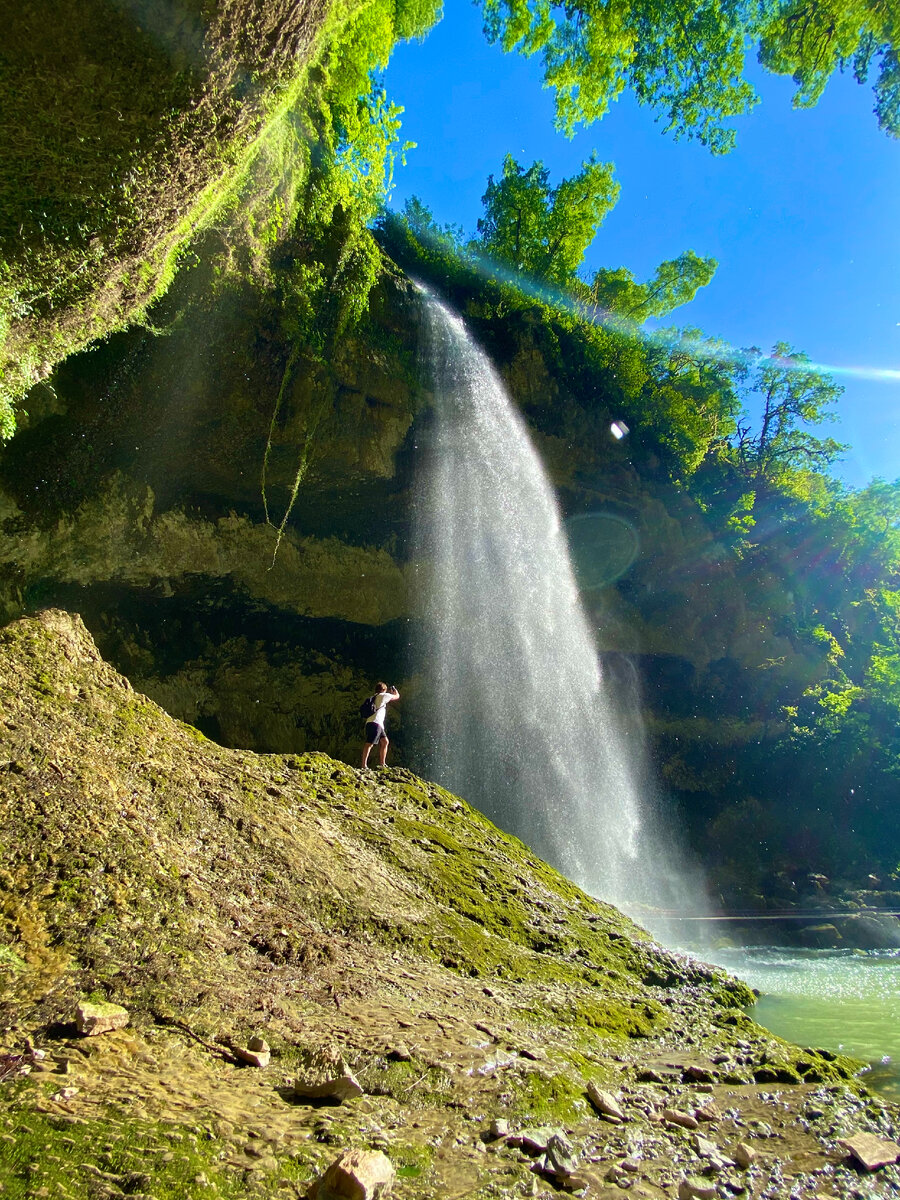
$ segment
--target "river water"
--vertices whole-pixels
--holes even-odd
[[[750,1016],[775,1034],[800,1045],[846,1053],[873,1064],[865,1082],[891,1099],[900,1101],[900,950],[809,950],[779,947],[755,947],[705,953],[701,956],[729,970],[762,993]]]

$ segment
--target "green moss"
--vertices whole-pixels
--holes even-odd
[[[535,1071],[526,1074],[521,1084],[515,1087],[509,1107],[509,1116],[518,1121],[536,1121],[562,1125],[578,1121],[583,1118],[589,1107],[582,1081],[567,1073],[547,1074]]]
[[[382,258],[366,228],[390,174],[399,116],[370,77],[386,63],[396,39],[421,35],[437,16],[435,4],[347,0],[318,9],[272,0],[265,5],[249,0],[225,16],[207,4],[188,18],[151,30],[125,12],[111,14],[102,0],[47,0],[18,10],[5,31],[0,111],[0,225],[10,235],[0,239],[0,438],[14,432],[14,403],[58,362],[96,339],[146,319],[148,310],[167,290],[182,262],[195,259],[201,237],[216,225],[228,225],[229,236],[217,270],[263,270],[269,254],[287,237],[300,213],[308,247],[334,243],[325,260],[306,265],[296,310],[310,310],[338,329],[361,314]]]
[[[56,1117],[30,1111],[24,1106],[34,1092],[33,1086],[16,1088],[11,1107],[0,1117],[0,1179],[4,1200],[33,1200],[44,1195],[59,1200],[95,1200],[99,1179],[107,1186],[104,1194],[150,1193],[158,1200],[222,1200],[244,1193],[239,1180],[221,1173],[218,1158],[220,1143],[204,1136],[185,1135],[174,1126],[134,1120],[114,1111],[99,1119]],[[47,1084],[45,1090],[56,1090],[57,1084]]]
[[[390,1156],[399,1178],[420,1178],[428,1173],[433,1161],[433,1152],[430,1146],[410,1143],[400,1144],[394,1143],[391,1147]]]
[[[27,969],[27,965],[25,961],[9,947],[0,945],[0,972],[7,971],[21,972]]]

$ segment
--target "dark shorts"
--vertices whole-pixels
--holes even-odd
[[[374,721],[369,721],[365,727],[365,738],[366,744],[377,744],[384,737],[386,737],[384,729],[380,724]]]

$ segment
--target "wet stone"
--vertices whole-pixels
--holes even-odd
[[[696,1118],[687,1113],[685,1113],[669,1108],[663,1110],[663,1119],[668,1123],[692,1130],[699,1128],[699,1123]]]
[[[264,1068],[268,1066],[271,1059],[271,1055],[269,1050],[261,1051],[255,1050],[250,1046],[247,1048],[236,1047],[234,1053],[244,1062],[251,1066],[258,1068]]]
[[[309,1195],[313,1200],[375,1200],[389,1195],[395,1176],[394,1168],[387,1156],[379,1151],[352,1150],[344,1153],[329,1167],[319,1182],[310,1190]]]
[[[312,1082],[299,1076],[294,1083],[294,1091],[297,1096],[310,1099],[331,1099],[341,1103],[347,1100],[362,1097],[365,1093],[353,1075],[348,1070],[346,1074],[319,1082]]]
[[[552,1137],[556,1135],[564,1137],[563,1131],[549,1127],[534,1127],[521,1130],[509,1136],[508,1141],[510,1145],[520,1147],[528,1153],[533,1154],[543,1153],[547,1148]]]

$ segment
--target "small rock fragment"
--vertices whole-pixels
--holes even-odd
[[[717,1105],[713,1101],[709,1101],[701,1107],[698,1107],[693,1110],[693,1115],[697,1120],[705,1122],[713,1122],[720,1119],[721,1113]]]
[[[261,1050],[254,1049],[252,1045],[252,1041],[260,1041],[263,1039],[252,1039],[247,1049],[239,1047],[234,1047],[234,1053],[243,1061],[252,1066],[259,1068],[264,1068],[269,1066],[271,1059],[271,1053],[265,1042],[262,1043],[265,1049]]]
[[[557,1134],[563,1136],[563,1131],[549,1127],[531,1127],[510,1135],[508,1140],[510,1145],[520,1147],[530,1154],[541,1154],[546,1150],[552,1137]]]
[[[701,1157],[708,1158],[718,1157],[718,1147],[710,1140],[698,1134],[694,1139],[695,1147],[697,1152]]]
[[[895,1162],[900,1158],[900,1146],[896,1142],[880,1138],[872,1134],[860,1132],[847,1139],[839,1139],[839,1144],[846,1148],[853,1157],[868,1171],[872,1171]]]
[[[70,1099],[80,1092],[77,1087],[70,1086],[64,1088],[50,1096],[50,1100],[54,1102],[61,1102]]]
[[[717,1200],[718,1192],[716,1185],[708,1181],[692,1177],[684,1177],[679,1184],[678,1193],[678,1200]]]
[[[509,1124],[507,1120],[501,1118],[497,1118],[492,1121],[489,1132],[491,1139],[495,1140],[508,1137],[510,1130]]]
[[[733,1154],[734,1160],[741,1169],[746,1170],[753,1164],[757,1157],[757,1153],[755,1149],[745,1142],[740,1142],[735,1147]]]
[[[590,1100],[601,1116],[614,1123],[622,1123],[625,1119],[625,1115],[615,1096],[609,1092],[599,1089],[593,1081],[588,1084],[587,1094]]]
[[[578,1166],[578,1159],[571,1144],[563,1134],[555,1132],[548,1142],[546,1150],[539,1160],[534,1164],[533,1169],[561,1180],[565,1180],[574,1174]]]
[[[689,1114],[666,1108],[663,1111],[663,1119],[668,1123],[680,1126],[687,1129],[694,1130],[700,1127],[697,1119]]]
[[[399,1041],[388,1051],[386,1057],[391,1060],[396,1061],[407,1062],[411,1060],[412,1056],[410,1049],[404,1042]]]
[[[318,1083],[310,1082],[301,1078],[297,1078],[294,1083],[294,1091],[296,1095],[311,1099],[333,1099],[340,1103],[350,1099],[359,1098],[365,1093],[353,1075],[348,1071],[341,1076]]]
[[[81,1001],[76,1008],[75,1019],[78,1032],[85,1036],[94,1036],[122,1028],[128,1024],[130,1018],[127,1010],[120,1006],[109,1003],[98,1003],[87,1001]]]
[[[353,1150],[343,1153],[326,1171],[322,1178],[312,1188],[308,1194],[311,1200],[381,1200],[389,1196],[394,1180],[395,1172],[389,1158],[380,1151]]]
[[[254,1035],[248,1042],[248,1050],[258,1053],[270,1053],[270,1047],[266,1041],[260,1035]]]

